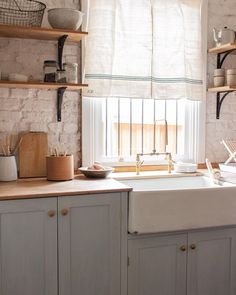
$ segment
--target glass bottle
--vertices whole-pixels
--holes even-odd
[[[45,59],[43,68],[44,72],[44,82],[56,82],[57,70],[57,62],[54,60],[46,60]]]
[[[78,84],[78,63],[65,63],[64,62],[63,67],[66,72],[66,76],[67,80],[68,83],[77,84]]]

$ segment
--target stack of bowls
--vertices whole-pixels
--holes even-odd
[[[236,86],[236,69],[228,69],[227,72],[226,78],[226,82],[227,86]]]
[[[225,69],[215,69],[214,72],[214,87],[221,87],[225,85]]]

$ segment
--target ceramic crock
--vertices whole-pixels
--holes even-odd
[[[17,169],[15,156],[0,156],[0,181],[13,181],[17,180]]]

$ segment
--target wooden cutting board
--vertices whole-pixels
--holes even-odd
[[[19,148],[19,178],[36,177],[46,177],[46,158],[45,158],[48,153],[48,140],[47,133],[41,132],[30,132],[23,135],[21,144]]]

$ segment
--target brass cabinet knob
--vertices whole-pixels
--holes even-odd
[[[54,217],[56,214],[57,213],[53,210],[49,210],[48,213],[49,218],[50,217]]]
[[[194,250],[196,249],[196,245],[195,244],[191,244],[190,247],[193,251]]]
[[[62,209],[61,211],[61,215],[64,216],[68,215],[69,211],[68,209]]]
[[[180,247],[180,250],[183,252],[185,252],[187,249],[185,245],[184,245]]]

